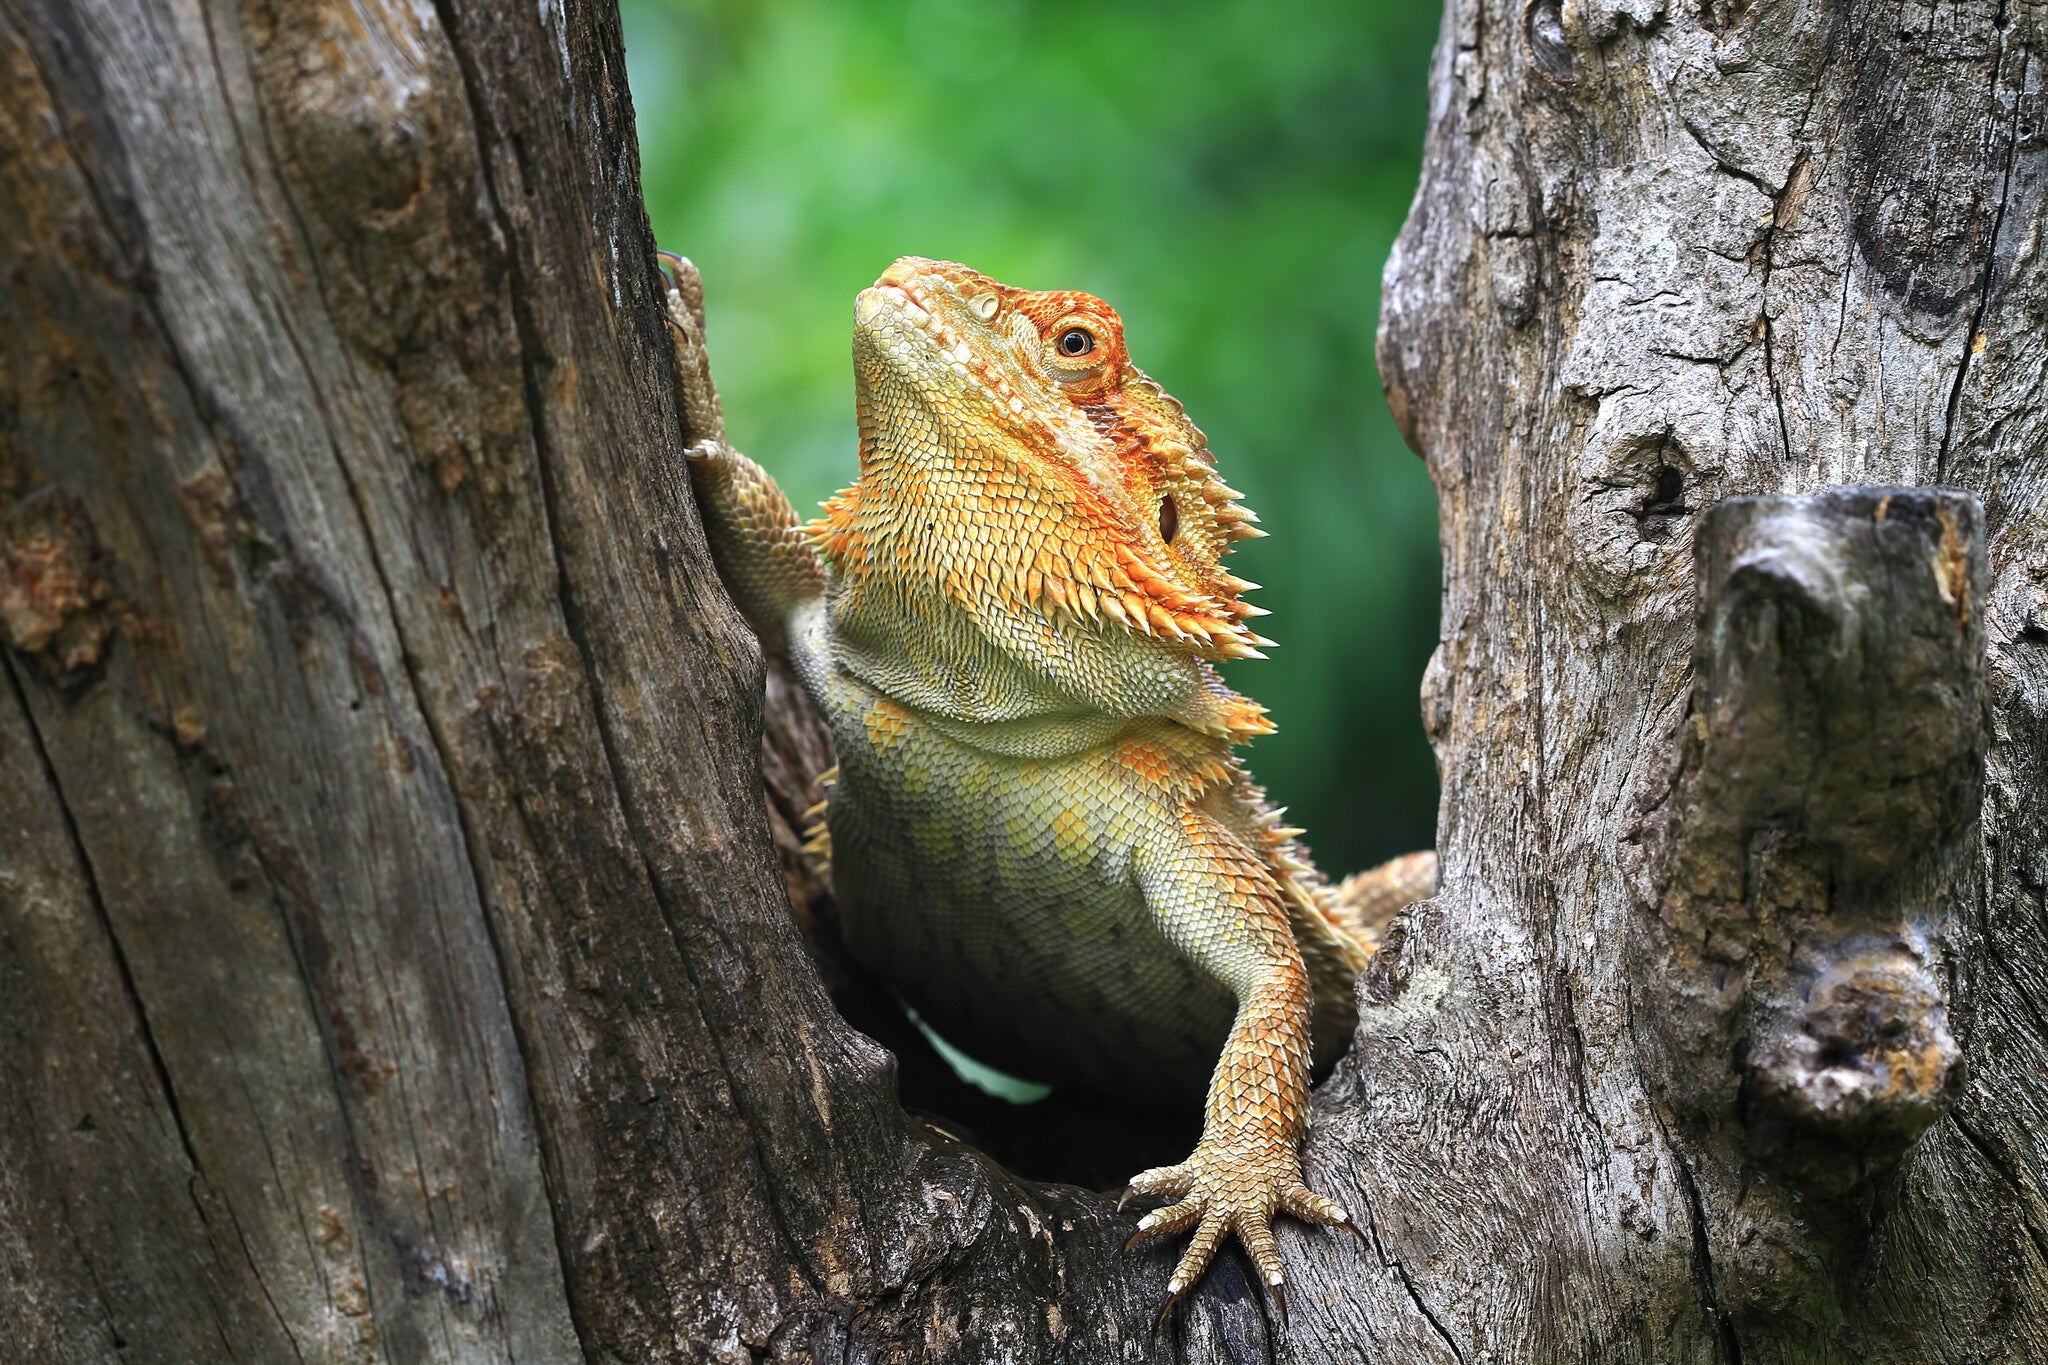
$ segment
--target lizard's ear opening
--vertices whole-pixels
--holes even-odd
[[[1263,657],[1259,648],[1274,643],[1248,628],[1249,619],[1267,614],[1240,596],[1257,586],[1222,569],[1219,562],[1252,516],[1235,503],[1236,493],[1219,482],[1201,454],[1184,447],[1171,463],[1155,458],[1158,450],[1135,442],[1123,450],[1119,462],[1126,485],[1120,496],[1083,503],[1092,533],[1077,544],[1034,552],[1026,593],[1056,613],[1086,626],[1119,628],[1211,660]]]
[[[1112,546],[1116,560],[1105,576],[1091,575],[1101,613],[1122,626],[1212,659],[1261,657],[1260,648],[1273,643],[1248,627],[1250,619],[1267,614],[1241,597],[1257,586],[1222,569],[1221,562],[1237,541],[1261,535],[1254,515],[1239,503],[1240,494],[1220,481],[1203,432],[1187,419],[1179,403],[1135,367],[1125,364],[1093,411],[1106,453],[1123,486],[1116,516],[1103,518],[1101,539]]]

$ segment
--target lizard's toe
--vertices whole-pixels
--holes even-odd
[[[1183,1231],[1199,1222],[1203,1215],[1203,1205],[1194,1199],[1185,1201],[1149,1212],[1140,1219],[1137,1229],[1127,1241],[1124,1248],[1127,1252],[1145,1241]]]
[[[1168,1283],[1169,1303],[1199,1280],[1207,1268],[1223,1238],[1232,1226],[1229,1214],[1213,1208],[1201,1214],[1195,1233]]]
[[[1205,1273],[1225,1234],[1232,1230],[1232,1217],[1220,1212],[1211,1212],[1201,1220],[1195,1235],[1168,1283],[1168,1292],[1154,1316],[1152,1330],[1155,1335],[1173,1306]],[[1287,1320],[1287,1308],[1278,1254],[1268,1225],[1262,1221],[1255,1229],[1240,1224],[1234,1229],[1250,1251],[1257,1268],[1277,1308],[1284,1328]],[[1141,1229],[1140,1237],[1173,1230],[1160,1225],[1148,1231]],[[1161,1213],[1175,1212],[1189,1206],[1183,1203]]]
[[[1237,1230],[1239,1238],[1249,1254],[1260,1277],[1270,1289],[1279,1290],[1284,1278],[1280,1258],[1271,1227],[1270,1213],[1254,1208],[1243,1212],[1237,1220]]]
[[[679,295],[686,310],[693,296],[701,298],[702,292],[701,274],[689,258],[657,248],[656,254],[658,266],[663,274],[666,288],[671,294]]]
[[[709,464],[726,451],[723,421],[706,351],[702,279],[696,267],[688,258],[657,250],[657,260],[663,279],[663,311],[670,342],[671,367],[678,394],[685,433],[693,442],[684,454],[695,464]]]
[[[1134,1194],[1177,1198],[1188,1194],[1193,1189],[1196,1178],[1193,1160],[1185,1163],[1149,1169],[1133,1177],[1128,1184],[1126,1196]]]
[[[1279,1209],[1306,1222],[1342,1227],[1357,1233],[1345,1208],[1332,1199],[1316,1194],[1300,1184],[1296,1184],[1281,1195],[1278,1205]]]

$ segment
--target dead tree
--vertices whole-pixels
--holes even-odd
[[[895,1060],[834,1012],[795,920],[758,784],[762,659],[711,574],[685,480],[615,16],[606,7],[7,0],[0,8],[0,563],[0,1356],[25,1360],[1493,1360],[1666,1362],[2048,1360],[2048,414],[2043,413],[2043,8],[2004,0],[1872,9],[1795,0],[1452,0],[1438,45],[1422,188],[1387,274],[1380,353],[1390,403],[1438,485],[1446,563],[1442,643],[1422,690],[1444,777],[1441,893],[1404,914],[1365,978],[1356,1043],[1317,1097],[1309,1181],[1364,1215],[1365,1241],[1286,1228],[1294,1320],[1283,1333],[1227,1260],[1157,1340],[1146,1332],[1170,1251],[1119,1252],[1131,1221],[1089,1190],[1027,1182],[897,1101]],[[816,751],[799,708],[778,692],[773,791],[789,806]]]

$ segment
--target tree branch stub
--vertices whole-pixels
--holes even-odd
[[[1742,1135],[1744,1151],[1810,1190],[1840,1194],[1891,1162],[1954,1102],[1962,1079],[1947,925],[1969,892],[1986,752],[1983,513],[1974,495],[1941,489],[1844,487],[1807,495],[1730,498],[1704,518],[1695,549],[1700,581],[1695,685],[1673,792],[1655,815],[1648,901],[1656,925],[1643,941],[1643,1002],[1666,1048],[1664,1093],[1679,1112]]]

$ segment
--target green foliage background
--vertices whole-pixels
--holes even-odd
[[[734,442],[769,468],[804,510],[855,475],[849,344],[852,297],[900,254],[960,260],[1014,285],[1090,290],[1121,311],[1135,360],[1181,399],[1271,537],[1239,547],[1232,570],[1267,586],[1252,599],[1276,613],[1261,624],[1284,648],[1229,669],[1230,684],[1267,704],[1281,729],[1249,751],[1253,768],[1334,874],[1434,841],[1436,772],[1418,720],[1417,687],[1436,633],[1439,566],[1430,482],[1387,416],[1372,356],[1380,273],[1415,187],[1438,6],[1402,0],[1230,3],[1075,0],[627,0],[623,11],[647,202],[659,241],[694,258],[705,274],[713,358]]]

